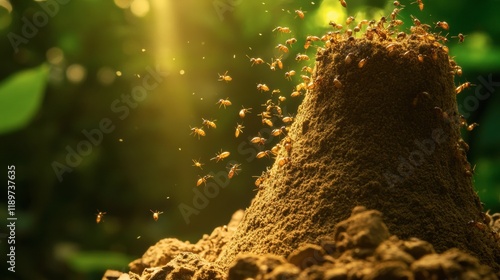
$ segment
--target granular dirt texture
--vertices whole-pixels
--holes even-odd
[[[146,269],[162,267],[168,264],[171,265],[172,261],[179,257],[179,255],[184,254],[182,258],[176,262],[196,257],[201,259],[206,262],[213,262],[220,254],[221,250],[229,240],[243,216],[243,211],[241,210],[234,213],[230,222],[225,226],[215,228],[210,235],[205,235],[195,244],[178,240],[179,239],[168,238],[161,240],[147,250],[142,257],[134,261],[129,264],[130,271],[135,274],[141,275]],[[213,270],[217,270],[215,266]]]
[[[488,231],[471,225],[471,221],[483,223],[484,217],[482,206],[471,182],[471,168],[466,158],[460,133],[460,124],[451,64],[447,49],[432,38],[413,35],[401,40],[376,42],[365,39],[345,40],[319,50],[316,60],[314,88],[307,93],[287,137],[288,149],[282,149],[238,228],[216,262],[223,267],[229,267],[238,254],[244,253],[288,255],[304,243],[316,243],[324,237],[333,235],[336,224],[348,217],[350,210],[359,205],[382,212],[389,231],[403,239],[415,237],[432,243],[436,252],[443,252],[451,248],[458,248],[479,258],[481,262],[499,270],[500,250],[498,244]]]
[[[379,279],[498,279],[500,268],[500,215],[484,213],[471,181],[473,171],[466,157],[467,144],[461,139],[460,128],[463,122],[458,114],[453,74],[456,69],[438,35],[427,33],[426,27],[413,26],[411,34],[389,38],[380,27],[377,31],[378,40],[373,40],[373,29],[360,39],[342,38],[331,32],[325,48],[319,48],[313,78],[293,124],[283,138],[273,166],[260,180],[259,189],[249,208],[234,215],[228,226],[216,228],[211,235],[205,235],[196,245],[167,238],[154,245],[139,259],[130,264],[130,273],[118,276],[124,279],[158,280],[163,279]],[[109,275],[111,280],[117,273],[110,270]]]
[[[401,241],[397,236],[391,235],[383,221],[383,215],[378,210],[368,210],[363,206],[354,207],[349,218],[338,223],[332,234],[321,239],[318,244],[303,244],[286,257],[273,254],[263,254],[245,253],[238,255],[227,271],[223,271],[219,266],[206,260],[197,253],[165,250],[164,243],[160,242],[150,248],[147,260],[160,265],[145,268],[141,271],[137,271],[136,262],[130,264],[132,272],[126,273],[108,270],[102,280],[177,280],[181,279],[214,280],[222,279],[235,280],[262,279],[291,280],[322,279],[336,280],[401,279],[498,279],[492,268],[480,263],[478,259],[457,249],[450,249],[440,254],[436,252],[430,243],[416,238]],[[221,240],[218,236],[212,235],[212,237],[201,239],[206,242]],[[230,222],[234,225],[240,217],[241,213],[237,213]],[[166,257],[171,260],[165,264],[160,264]],[[226,231],[230,237],[234,229]],[[163,251],[171,252],[168,257]]]
[[[375,210],[367,210],[363,207],[356,207],[352,212],[351,217],[335,226],[333,238],[329,237],[320,241],[320,245],[307,244],[292,252],[287,259],[270,254],[260,255],[249,253],[238,256],[235,263],[229,268],[228,279],[234,280],[255,279],[286,279],[290,280],[315,279],[345,280],[360,279],[498,279],[491,268],[482,264],[475,258],[457,249],[451,249],[441,254],[437,254],[430,243],[414,238],[405,241],[390,235],[382,219],[381,213]]]

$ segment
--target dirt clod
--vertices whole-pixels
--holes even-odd
[[[391,235],[383,221],[383,216],[380,212],[357,206],[348,219],[340,222],[337,230],[318,244],[305,243],[286,257],[270,254],[262,254],[246,253],[239,255],[226,271],[214,262],[203,258],[201,253],[175,251],[177,255],[169,255],[170,261],[166,264],[146,268],[139,275],[131,271],[128,275],[110,271],[105,274],[111,277],[102,279],[118,279],[115,277],[125,277],[136,280],[173,280],[186,279],[207,280],[211,279],[246,280],[252,279],[259,280],[308,280],[313,279],[324,280],[379,280],[392,279],[403,280],[436,279],[498,279],[493,270],[489,267],[480,263],[478,259],[458,249],[451,249],[439,255],[430,243],[414,238],[403,240]],[[165,258],[165,254],[158,254],[156,260],[152,254],[148,254],[149,263],[161,263]],[[216,234],[203,237],[202,241],[210,243],[212,239],[219,240],[220,236]],[[166,242],[160,242],[148,250],[156,253]],[[235,214],[232,221],[233,225],[240,216]],[[353,242],[360,237],[367,242]],[[213,254],[204,255],[213,259]],[[343,238],[333,238],[342,234]],[[193,249],[189,246],[185,246],[189,250]],[[212,251],[221,252],[212,248]]]

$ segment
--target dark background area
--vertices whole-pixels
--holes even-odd
[[[308,34],[320,36],[333,28],[327,24],[331,20],[343,24],[348,15],[356,16],[356,20],[388,17],[393,8],[392,1],[349,1],[347,10],[336,1],[248,1],[243,0],[185,1],[140,0],[86,1],[11,1],[11,12],[8,1],[0,1],[0,95],[2,85],[18,72],[44,64],[48,65],[48,83],[43,89],[42,101],[27,124],[7,131],[0,131],[0,169],[7,175],[7,166],[15,164],[16,265],[16,273],[7,272],[7,228],[2,226],[0,240],[3,279],[100,279],[105,269],[111,268],[126,271],[129,262],[141,256],[147,248],[162,238],[171,237],[194,242],[217,226],[226,224],[235,210],[247,208],[255,192],[254,179],[274,160],[266,158],[254,159],[260,149],[248,140],[261,132],[263,137],[269,138],[270,129],[264,127],[258,114],[272,94],[259,92],[255,85],[264,83],[288,99],[280,105],[285,114],[295,114],[302,97],[291,99],[290,94],[300,79],[300,66],[313,65],[315,47],[303,51],[304,39]],[[498,20],[499,1],[424,1],[425,7],[423,11],[409,1],[400,1],[405,7],[398,17],[407,23],[399,29],[408,31],[413,15],[449,39],[450,54],[463,69],[464,75],[455,78],[457,85],[468,81],[477,85],[489,80],[500,82],[500,28]],[[470,144],[469,159],[475,168],[474,184],[487,210],[500,211],[500,84],[481,88],[482,101],[475,97],[477,86],[458,94],[458,104],[469,123],[477,122],[481,125],[471,132],[464,131],[464,139]],[[103,119],[109,119],[115,128],[111,133],[103,133],[101,141],[59,180],[54,169],[54,162],[67,165],[68,150],[75,149],[88,139],[82,131],[96,131]],[[208,174],[226,174],[229,162],[241,164],[241,172],[235,176],[198,210],[194,204],[199,177]],[[143,100],[127,106],[121,96],[132,94],[150,73],[149,69],[160,69],[165,75]],[[280,55],[275,45],[295,36],[298,40],[282,58],[284,67],[272,72],[266,64],[252,66],[248,57],[261,58],[268,62]],[[190,127],[201,127],[202,118],[216,119],[217,129],[205,129],[206,135],[200,139],[191,135]],[[7,225],[7,179],[5,174],[0,204],[0,220]],[[23,32],[27,23],[42,20],[41,12],[48,20],[27,37]],[[209,161],[221,149],[232,153],[224,162]],[[299,51],[312,57],[309,62],[297,63],[294,58]],[[446,21],[450,26],[449,32],[434,28],[436,21]],[[226,109],[220,108],[215,102],[228,97],[233,104]],[[272,32],[276,26],[290,26],[291,34]],[[245,119],[238,118],[241,107],[254,108]],[[238,138],[234,137],[235,126],[242,121],[245,128]],[[216,79],[226,71],[233,79],[229,84]],[[292,82],[284,79],[284,72],[297,70]],[[25,43],[13,44],[12,33],[25,38]],[[97,210],[107,212],[100,224],[95,222]],[[186,220],[180,209],[196,209]],[[306,10],[304,20],[295,15],[296,9]],[[458,44],[457,33],[466,34],[464,43]],[[203,162],[203,170],[193,166],[193,159]],[[155,222],[150,210],[163,212]],[[269,148],[279,140],[275,136],[265,147]],[[53,6],[50,15],[46,9],[50,2]]]

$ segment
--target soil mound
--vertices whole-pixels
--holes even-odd
[[[396,41],[371,41],[365,38],[332,42],[329,48],[320,49],[317,55],[314,77],[315,85],[305,96],[283,145],[289,147],[281,150],[267,178],[246,212],[243,221],[217,261],[222,267],[228,267],[238,254],[249,252],[259,254],[269,253],[286,256],[304,243],[316,243],[325,236],[331,236],[337,224],[349,216],[351,209],[359,205],[384,213],[384,220],[390,232],[404,239],[415,237],[432,243],[438,253],[453,248],[459,248],[477,257],[484,263],[499,269],[500,249],[494,239],[487,237],[482,230],[469,226],[470,222],[485,223],[483,209],[471,182],[472,170],[465,153],[467,147],[460,134],[461,120],[457,107],[452,63],[445,47],[432,36],[421,30],[423,35],[414,34]]]
[[[409,35],[402,32],[395,35],[384,19],[369,24],[361,38],[330,31],[322,39],[325,47],[318,47],[315,69],[310,84],[297,84],[297,92],[307,91],[292,126],[279,129],[285,135],[277,149],[270,150],[276,157],[275,163],[265,176],[260,177],[259,191],[244,214],[238,211],[229,226],[215,229],[212,234],[193,244],[167,239],[149,249],[143,258],[133,263],[128,278],[137,279],[269,279],[497,279],[492,271],[500,271],[500,250],[497,218],[485,213],[472,184],[473,169],[467,160],[467,145],[461,137],[460,128],[468,124],[458,112],[456,96],[464,87],[456,88],[453,79],[458,67],[449,56],[444,37],[429,32],[430,27],[415,20]]]
[[[172,280],[185,279],[208,280],[227,279],[231,280],[262,279],[290,280],[309,279],[349,280],[356,279],[499,279],[490,267],[480,263],[478,259],[457,249],[450,249],[438,255],[430,243],[416,238],[401,240],[390,233],[383,221],[382,214],[376,210],[368,210],[363,206],[354,208],[349,218],[341,222],[336,226],[333,234],[321,240],[319,244],[304,244],[286,257],[270,254],[259,255],[251,253],[239,255],[226,273],[217,265],[203,258],[214,259],[214,252],[220,251],[220,247],[225,245],[224,240],[231,237],[234,232],[235,226],[242,216],[242,212],[237,212],[227,227],[216,228],[211,236],[204,236],[197,244],[191,244],[172,239],[165,239],[150,247],[143,257],[129,264],[131,270],[128,274],[108,270],[102,280],[130,279],[141,280]],[[499,222],[498,218],[491,223]]]

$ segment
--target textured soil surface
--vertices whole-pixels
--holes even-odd
[[[431,279],[498,279],[498,275],[488,266],[480,264],[478,259],[457,249],[450,249],[438,255],[430,243],[414,238],[402,240],[390,233],[383,221],[383,216],[380,212],[359,206],[353,209],[351,216],[337,225],[332,235],[324,238],[317,244],[304,244],[286,257],[269,254],[260,255],[249,253],[238,256],[227,272],[212,262],[236,230],[236,226],[243,216],[243,211],[236,212],[228,225],[216,228],[210,236],[206,235],[194,245],[174,239],[164,239],[149,248],[143,257],[131,263],[129,273],[108,270],[102,280],[130,279],[161,280],[196,279],[200,280],[221,279],[241,280],[250,279],[271,279],[282,280],[305,279]],[[500,231],[500,214],[492,217],[490,227]]]
[[[359,205],[382,212],[387,226],[392,233],[404,239],[415,237],[432,243],[438,253],[453,248],[459,248],[477,257],[484,263],[499,269],[500,249],[494,241],[468,225],[471,220],[484,222],[482,206],[472,184],[469,164],[462,143],[454,82],[448,54],[437,44],[416,37],[412,39],[376,42],[363,39],[338,42],[319,52],[316,58],[315,88],[306,94],[288,134],[292,142],[290,150],[282,149],[265,182],[246,212],[245,218],[217,261],[222,267],[228,267],[239,253],[246,252],[261,254],[270,253],[286,256],[303,243],[316,243],[325,236],[331,236],[337,223],[347,218],[353,208]],[[418,54],[422,55],[423,61],[419,61]]]
[[[274,165],[260,180],[259,190],[246,212],[237,212],[228,226],[217,228],[194,245],[173,239],[165,239],[149,249],[142,258],[130,264],[130,273],[119,275],[124,279],[422,279],[496,279],[500,270],[500,243],[498,217],[486,215],[472,184],[473,170],[466,157],[468,147],[461,137],[461,128],[468,124],[458,114],[454,76],[457,68],[438,34],[430,34],[427,27],[419,24],[412,27],[411,34],[389,38],[381,22],[360,38],[349,37],[329,32],[324,48],[319,48],[311,84],[306,90],[305,96],[292,125],[288,127],[277,151],[272,151],[276,157]]]

